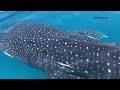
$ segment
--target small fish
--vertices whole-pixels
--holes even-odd
[[[103,37],[107,38],[108,37],[98,32],[90,31],[77,31],[69,32],[50,25],[37,23],[33,22],[21,22],[14,25],[7,29],[2,33],[0,33],[0,50],[4,52],[6,55],[20,59],[22,61],[33,68],[36,68],[41,70],[51,79],[111,79],[120,78],[120,69],[119,71],[120,65],[120,48],[119,44],[104,42],[99,39],[98,38],[102,36]]]

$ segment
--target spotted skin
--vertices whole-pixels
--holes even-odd
[[[116,78],[120,78],[120,69],[119,71],[120,65],[120,49],[119,45],[115,45],[107,43],[97,39],[95,39],[96,37],[101,35],[101,33],[92,33],[94,32],[81,33],[75,34],[75,32],[68,32],[50,25],[35,23],[24,22],[22,23],[18,23],[5,30],[0,37],[0,50],[1,50],[6,53],[21,60],[25,63],[34,68],[40,69],[41,70],[51,79],[103,79]],[[87,36],[89,35],[90,37]]]

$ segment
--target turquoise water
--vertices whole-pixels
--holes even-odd
[[[74,30],[83,29],[89,29],[103,32],[109,36],[110,37],[106,40],[109,41],[116,42],[120,43],[120,11],[81,11],[1,11],[0,14],[0,31],[3,31],[12,25],[13,25],[17,22],[38,22],[53,25],[62,29],[70,31]],[[14,58],[12,58],[6,55],[2,52],[0,52],[0,79],[43,79],[48,78],[43,74],[45,73],[41,71],[30,67],[19,60]]]

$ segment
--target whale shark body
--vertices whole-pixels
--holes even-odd
[[[108,38],[107,36],[102,33],[98,32],[81,30],[73,31],[69,32],[50,25],[43,24],[31,22],[21,22],[12,26],[0,34],[0,50],[4,52],[6,55],[17,58],[25,63],[30,66],[30,67],[39,69],[43,71],[49,79],[113,79],[120,78],[120,45],[115,43],[111,43],[102,41],[99,39],[104,37]]]

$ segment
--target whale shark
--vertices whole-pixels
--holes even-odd
[[[109,38],[105,34],[97,31],[87,30],[83,30],[67,31],[56,27],[51,25],[38,23],[36,22],[19,22],[5,30],[5,31],[0,33],[0,50],[2,51],[7,55],[13,58],[17,58],[20,60],[24,63],[28,65],[32,68],[35,68],[43,71],[48,78],[49,79],[119,79],[120,77],[120,45],[116,43],[103,41],[102,42],[101,38]]]

